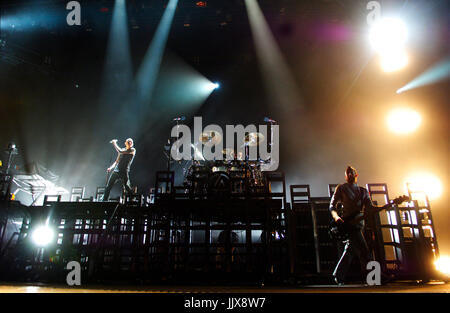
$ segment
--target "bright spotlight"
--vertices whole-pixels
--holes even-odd
[[[372,46],[376,51],[381,53],[385,51],[403,47],[406,42],[407,38],[407,30],[406,26],[402,20],[395,18],[383,18],[374,24],[371,28],[369,32],[369,41]]]
[[[390,50],[386,50],[380,53],[380,64],[384,72],[393,72],[401,69],[405,67],[408,63],[408,57],[404,49],[398,48]]]
[[[394,110],[390,112],[387,118],[387,122],[389,129],[395,133],[400,134],[405,134],[410,133],[414,131],[418,128],[421,123],[421,116],[416,111],[409,109],[404,108],[400,108]]]
[[[207,92],[212,92],[214,90],[219,88],[221,84],[217,83],[207,82],[209,83],[206,83],[203,87],[206,93]]]
[[[33,231],[32,235],[32,239],[35,244],[40,247],[42,247],[46,246],[52,242],[54,236],[54,232],[47,226],[43,225],[38,227]]]
[[[429,173],[419,173],[411,175],[406,181],[406,185],[407,184],[411,192],[423,192],[427,195],[430,200],[434,200],[440,197],[442,193],[442,189],[443,189],[441,181],[435,176]]]
[[[434,262],[436,269],[440,272],[448,276],[450,276],[450,257],[448,256],[440,256],[438,260]]]

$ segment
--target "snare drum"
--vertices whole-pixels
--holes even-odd
[[[211,170],[213,173],[218,172],[228,172],[229,167],[229,163],[226,161],[220,160],[216,160],[218,161],[212,161],[211,164]]]
[[[188,168],[188,174],[185,181],[185,186],[189,187],[193,193],[202,193],[206,189],[208,177],[210,172],[208,168],[205,164],[201,164],[200,162],[195,162]]]
[[[243,161],[239,161],[235,160],[229,163],[229,168],[228,172],[231,178],[245,178],[246,174],[246,170],[245,165]]]
[[[202,182],[206,181],[209,175],[209,170],[204,164],[194,163],[189,167],[186,178],[186,182],[190,185],[191,185],[195,182]]]
[[[223,172],[216,172],[212,174],[211,174],[209,178],[208,179],[208,191],[209,195],[214,196],[224,196],[229,195],[230,191],[231,191],[230,178],[227,173]]]

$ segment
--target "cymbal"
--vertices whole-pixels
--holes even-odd
[[[203,144],[209,146],[211,146],[219,143],[222,141],[222,137],[220,133],[219,132],[211,131],[209,132],[204,132],[200,134],[199,141]]]
[[[235,152],[233,151],[235,150],[230,148],[226,148],[222,150],[222,154],[225,156],[229,156],[229,158],[234,158]]]
[[[192,149],[193,147],[194,153],[194,159],[198,159],[198,158],[202,160],[202,161],[206,161],[205,160],[203,156],[202,151],[197,148],[196,145],[192,144],[191,145]]]
[[[250,133],[245,136],[244,141],[245,145],[252,146],[257,146],[262,143],[265,139],[264,135],[260,133],[252,132],[254,133]]]

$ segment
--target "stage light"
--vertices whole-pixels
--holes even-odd
[[[438,177],[432,174],[428,173],[417,173],[412,175],[406,180],[406,184],[411,192],[422,192],[426,194],[430,200],[434,200],[440,197],[442,193],[442,188],[443,190],[442,184]]]
[[[52,229],[50,229],[47,225],[43,225],[38,227],[33,231],[32,235],[32,239],[35,244],[40,247],[42,247],[46,246],[52,242],[54,235],[54,233]]]
[[[383,18],[377,22],[370,28],[369,35],[369,41],[373,49],[378,53],[379,53],[381,66],[384,72],[391,72],[404,68],[408,63],[408,57],[405,49],[405,45],[408,37],[407,30],[405,23],[399,19],[395,18]]]
[[[371,45],[376,51],[381,53],[385,51],[396,49],[402,49],[407,39],[407,30],[406,26],[402,20],[395,18],[384,18],[374,24],[370,29],[369,34],[369,40]]]
[[[211,92],[216,89],[220,88],[220,84],[219,83],[207,82],[203,85],[202,89],[206,92]]]
[[[196,6],[199,7],[205,7],[207,6],[207,2],[205,1],[198,1],[197,3],[196,1]]]
[[[408,63],[408,57],[404,49],[396,48],[398,49],[388,50],[384,51],[380,53],[380,64],[384,72],[393,72],[401,69],[405,67]]]
[[[440,272],[448,276],[450,276],[450,257],[448,256],[440,256],[439,259],[434,262],[436,269]]]
[[[441,61],[431,67],[408,83],[404,86],[397,90],[397,95],[405,91],[424,86],[439,82],[449,78],[450,76],[450,58],[448,57]]]
[[[395,133],[400,134],[405,134],[410,133],[416,130],[420,126],[421,122],[421,118],[420,114],[413,110],[405,108],[399,108],[391,111],[387,118],[387,123],[390,130]]]

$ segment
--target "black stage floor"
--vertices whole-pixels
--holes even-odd
[[[29,284],[20,284],[0,283],[0,293],[222,293],[321,293],[450,293],[450,284],[441,282],[432,282],[424,284],[420,284],[408,282],[397,282],[381,286],[348,285],[340,286],[333,285],[289,286],[203,286],[107,286],[71,287],[61,285]]]

